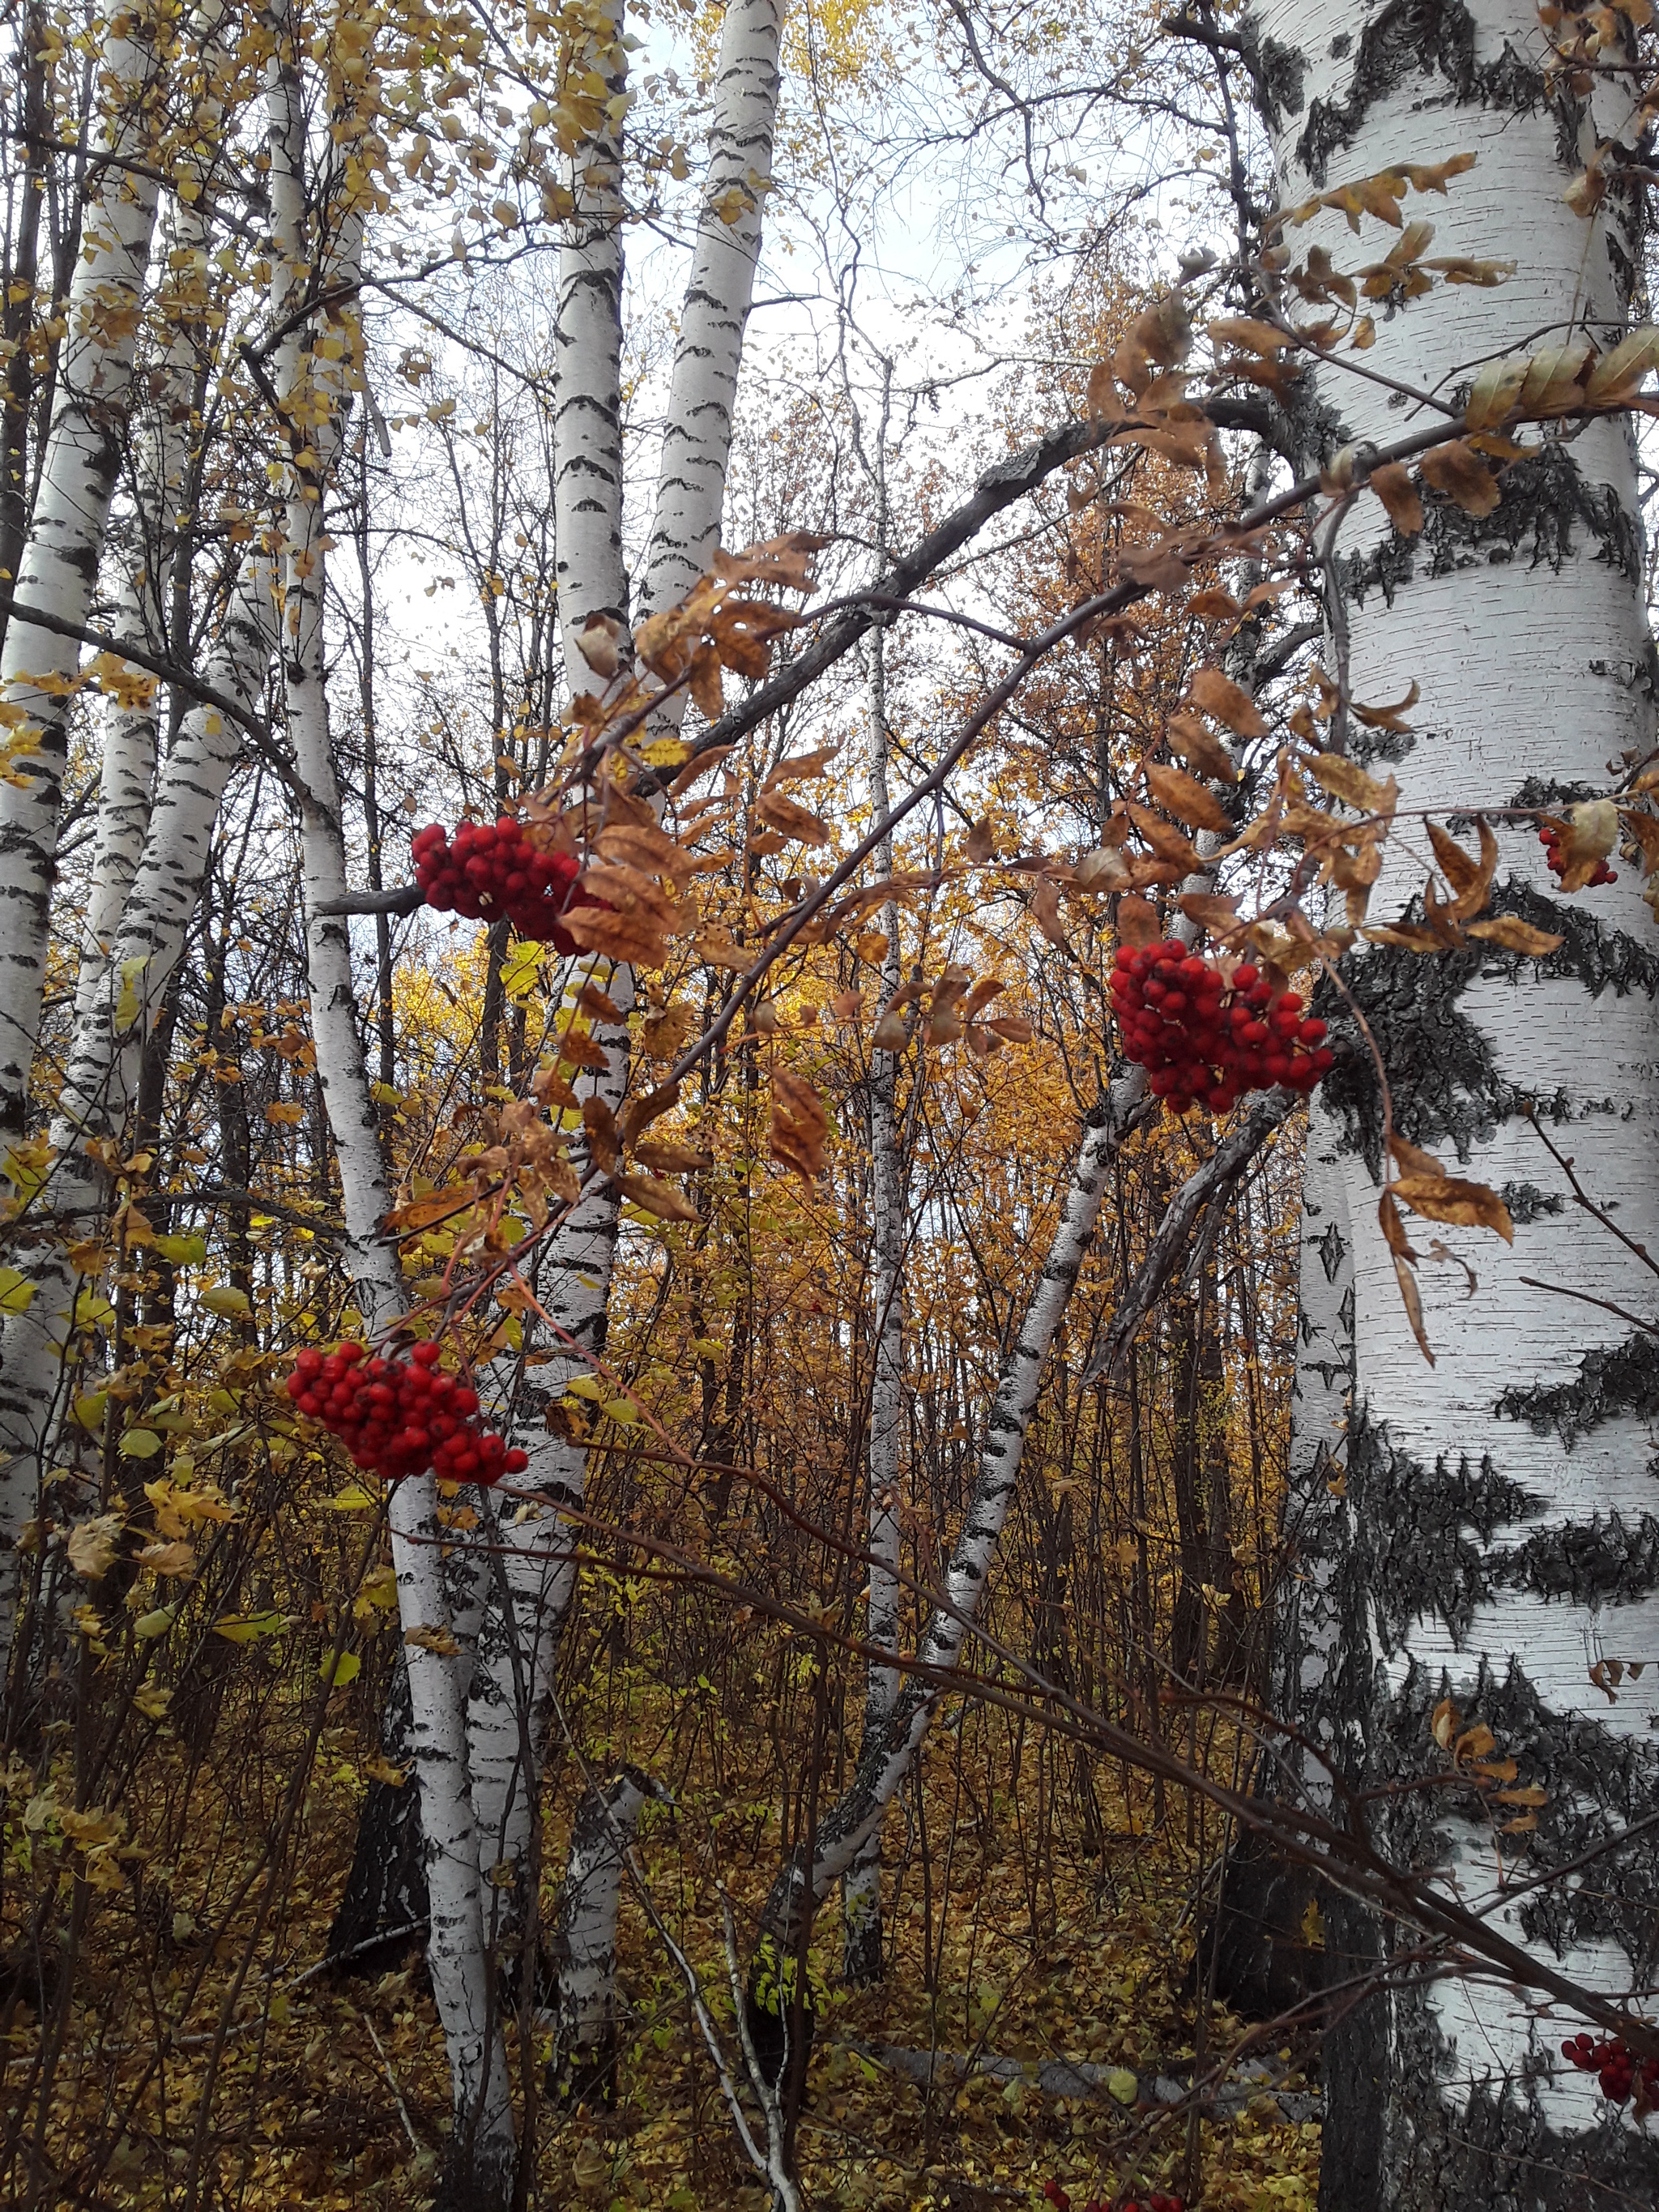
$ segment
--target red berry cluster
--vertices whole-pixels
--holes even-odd
[[[494,921],[505,915],[520,937],[552,943],[567,957],[577,948],[558,919],[574,905],[600,903],[575,884],[580,864],[569,854],[545,851],[532,842],[520,822],[504,815],[494,823],[461,823],[450,841],[443,827],[434,823],[415,833],[411,847],[416,878],[428,905],[440,911],[455,911],[468,919]]]
[[[1275,992],[1252,964],[1238,965],[1229,981],[1216,966],[1172,939],[1148,945],[1119,948],[1109,989],[1127,1056],[1152,1071],[1150,1086],[1170,1114],[1183,1115],[1200,1099],[1216,1112],[1225,1112],[1247,1091],[1280,1085],[1309,1092],[1334,1064],[1334,1055],[1325,1045],[1326,1023],[1305,1018],[1304,1000],[1293,991]]]
[[[435,1342],[416,1343],[407,1358],[372,1356],[365,1344],[348,1340],[328,1355],[311,1346],[299,1352],[286,1388],[300,1410],[344,1440],[356,1465],[393,1482],[431,1469],[442,1480],[493,1485],[505,1474],[521,1474],[530,1463],[524,1450],[507,1448],[499,1435],[477,1427],[477,1393],[438,1367],[441,1352]]]
[[[1183,2212],[1183,2201],[1180,2197],[1153,2191],[1146,2198],[1144,2206],[1139,2199],[1127,2200],[1120,2212]],[[1070,2197],[1054,2178],[1044,2184],[1043,2196],[1055,2209],[1055,2212],[1070,2212]],[[1110,2212],[1105,2200],[1091,2196],[1084,2208],[1084,2212]]]
[[[1659,2102],[1659,2060],[1650,2058],[1639,2063],[1621,2039],[1593,2039],[1588,2033],[1583,2033],[1561,2045],[1562,2055],[1580,2070],[1597,2073],[1601,2094],[1611,2101],[1620,2104],[1630,2097],[1639,2075],[1646,2103]]]
[[[1539,832],[1540,841],[1545,848],[1549,868],[1559,879],[1565,874],[1565,862],[1560,850],[1562,832],[1559,827],[1547,823]],[[1617,872],[1610,869],[1604,860],[1598,862],[1595,873],[1589,879],[1588,888],[1615,883],[1618,879]]]

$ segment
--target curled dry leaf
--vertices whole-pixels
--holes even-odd
[[[602,830],[594,841],[594,850],[604,859],[684,882],[689,881],[696,865],[690,854],[657,828],[621,824]]]
[[[1377,782],[1349,757],[1323,750],[1304,763],[1308,773],[1326,792],[1363,813],[1392,816],[1398,798],[1397,784],[1392,775],[1386,784]]]
[[[443,1657],[456,1656],[462,1647],[447,1627],[421,1624],[405,1629],[403,1637],[404,1644]]]
[[[829,763],[841,750],[841,740],[836,741],[804,754],[785,757],[774,767],[764,780],[763,792],[771,792],[790,782],[816,779],[823,775]]]
[[[1076,889],[1083,892],[1104,893],[1126,889],[1131,882],[1131,869],[1120,851],[1103,847],[1084,854],[1078,862],[1076,872]]]
[[[1386,1188],[1380,1197],[1378,1208],[1379,1222],[1389,1250],[1397,1259],[1414,1262],[1418,1256],[1410,1243],[1400,1211],[1389,1191]]]
[[[622,1124],[622,1140],[624,1147],[631,1150],[637,1137],[653,1122],[678,1104],[680,1097],[680,1087],[677,1082],[659,1086],[645,1097],[631,1101],[625,1109]]]
[[[1139,946],[1155,942],[1163,933],[1157,911],[1148,901],[1134,896],[1127,896],[1120,899],[1116,912],[1116,932],[1120,943],[1130,946]]]
[[[1057,887],[1050,878],[1040,876],[1033,884],[1030,896],[1030,909],[1034,919],[1046,938],[1061,950],[1069,950],[1069,943],[1059,915]]]
[[[714,1165],[713,1155],[672,1139],[656,1139],[642,1140],[635,1149],[635,1156],[642,1165],[658,1174],[687,1174],[708,1171]]]
[[[1563,833],[1555,856],[1560,869],[1560,889],[1568,894],[1583,888],[1613,850],[1619,837],[1619,814],[1613,801],[1604,799],[1581,802],[1570,807],[1561,827]]]
[[[1425,1334],[1420,1296],[1416,1279],[1408,1263],[1396,1254],[1394,1257],[1394,1265],[1404,1308],[1415,1340],[1423,1356],[1431,1367],[1437,1364]]]
[[[1200,856],[1190,840],[1147,807],[1128,800],[1125,809],[1159,860],[1183,873],[1196,870],[1200,865]]]
[[[611,1109],[603,1099],[591,1095],[582,1101],[582,1118],[587,1138],[588,1151],[594,1165],[603,1173],[611,1174],[617,1169],[620,1147],[619,1133]]]
[[[1443,1177],[1444,1169],[1435,1156],[1413,1144],[1396,1131],[1391,1131],[1389,1139],[1389,1152],[1398,1165],[1407,1173],[1435,1178]]]

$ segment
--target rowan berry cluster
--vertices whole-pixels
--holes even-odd
[[[1548,867],[1559,879],[1565,874],[1566,862],[1560,850],[1562,832],[1559,827],[1547,823],[1539,831],[1540,842],[1545,848]],[[1618,879],[1617,872],[1610,869],[1604,860],[1598,862],[1595,871],[1589,879],[1588,888],[1615,883]]]
[[[373,1469],[392,1482],[431,1470],[444,1480],[493,1485],[506,1474],[521,1474],[530,1463],[524,1450],[507,1447],[499,1434],[479,1428],[477,1393],[439,1367],[440,1347],[431,1341],[415,1344],[407,1358],[376,1356],[362,1342],[346,1340],[330,1354],[311,1346],[299,1352],[286,1388],[299,1410],[343,1439],[359,1468]]]
[[[1148,945],[1119,948],[1109,989],[1127,1056],[1151,1071],[1150,1087],[1171,1115],[1183,1115],[1199,1100],[1217,1112],[1225,1112],[1249,1091],[1285,1085],[1308,1093],[1334,1063],[1324,1021],[1307,1018],[1304,999],[1291,990],[1275,992],[1254,965],[1241,963],[1228,979],[1218,967],[1172,939]]]
[[[1621,2103],[1629,2098],[1639,2075],[1649,2102],[1659,2101],[1659,2060],[1650,2058],[1638,2063],[1621,2039],[1594,2039],[1583,2032],[1560,2045],[1564,2057],[1580,2070],[1597,2073],[1601,2094],[1612,2102]]]
[[[461,823],[450,838],[441,825],[432,823],[415,833],[411,846],[416,879],[428,907],[492,922],[505,915],[520,937],[552,943],[562,955],[568,957],[577,946],[559,920],[573,906],[599,903],[575,884],[580,865],[572,855],[544,850],[532,842],[520,821],[505,815],[493,823]]]
[[[1120,2212],[1183,2212],[1183,2201],[1180,2197],[1153,2191],[1145,2200],[1129,2199],[1122,2206]],[[1043,2185],[1043,2196],[1057,2212],[1070,2212],[1070,2197],[1056,2179],[1052,2178]],[[1091,2196],[1083,2209],[1083,2212],[1110,2212],[1106,2200]]]

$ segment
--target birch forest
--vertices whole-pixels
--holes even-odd
[[[1651,638],[1659,47],[1642,0],[0,0],[0,2199],[23,2212],[1653,2212],[1659,2166],[1659,666]]]

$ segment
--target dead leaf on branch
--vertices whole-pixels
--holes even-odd
[[[76,1524],[68,1534],[65,1548],[70,1565],[76,1574],[88,1581],[100,1581],[114,1561],[125,1523],[118,1511],[94,1516]]]
[[[1504,916],[1469,923],[1466,933],[1471,937],[1496,944],[1504,949],[1534,957],[1543,957],[1558,950],[1565,939],[1559,935],[1544,932],[1515,917]]]
[[[771,1086],[770,1146],[772,1157],[811,1184],[823,1173],[829,1127],[828,1114],[811,1084],[783,1067],[773,1070]]]
[[[1419,1291],[1414,1274],[1407,1261],[1395,1254],[1394,1263],[1398,1285],[1408,1322],[1421,1353],[1431,1367],[1437,1364],[1426,1336]]]
[[[1478,519],[1492,514],[1500,502],[1501,491],[1495,476],[1466,441],[1455,441],[1425,453],[1419,468],[1425,481],[1465,512]]]
[[[659,1218],[692,1221],[698,1218],[696,1205],[676,1186],[647,1176],[629,1174],[614,1176],[613,1181],[621,1195],[645,1212]]]
[[[1413,1173],[1398,1179],[1389,1187],[1399,1200],[1425,1217],[1457,1225],[1486,1227],[1511,1244],[1515,1236],[1511,1218],[1501,1199],[1489,1187],[1462,1178]]]
[[[406,1629],[402,1638],[404,1644],[444,1657],[458,1656],[461,1647],[453,1635],[447,1628],[422,1624]]]
[[[1037,879],[1033,884],[1030,897],[1030,911],[1042,934],[1060,949],[1070,951],[1069,941],[1059,915],[1057,887],[1052,880],[1045,877]]]
[[[755,812],[759,818],[780,832],[785,838],[813,845],[823,845],[830,842],[830,833],[826,824],[816,815],[773,789],[764,790],[756,801]]]
[[[1195,769],[1214,780],[1234,785],[1238,781],[1238,771],[1227,748],[1195,714],[1176,710],[1168,716],[1165,726],[1165,742],[1170,751],[1189,762]]]
[[[1240,737],[1249,739],[1267,736],[1270,727],[1247,691],[1218,668],[1205,668],[1196,671],[1188,684],[1188,697],[1196,707],[1225,724]]]
[[[1421,501],[1405,464],[1389,463],[1371,470],[1368,481],[1370,488],[1381,501],[1395,531],[1402,537],[1411,538],[1422,531],[1425,517]]]
[[[1141,764],[1147,787],[1155,803],[1190,827],[1208,830],[1223,836],[1230,834],[1234,826],[1218,799],[1206,786],[1182,771],[1151,761]]]

